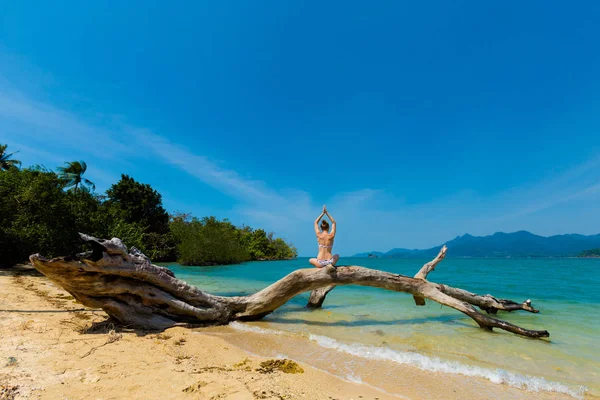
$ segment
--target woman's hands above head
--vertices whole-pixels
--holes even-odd
[[[323,207],[323,215],[324,215],[328,216],[331,221],[333,222],[334,220],[328,212],[325,205]]]
[[[332,224],[330,235],[331,235],[335,236],[336,230],[336,222],[334,218],[329,214],[324,204],[323,210],[324,214],[331,220]]]
[[[319,228],[318,226],[319,222],[324,215],[326,214],[326,209],[324,205],[323,207],[323,211],[317,218],[314,223],[314,230],[318,237],[319,233]]]

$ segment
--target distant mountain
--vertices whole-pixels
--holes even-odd
[[[546,237],[536,235],[526,231],[520,231],[512,233],[506,233],[498,232],[492,235],[482,237],[465,234],[447,242],[448,250],[448,257],[544,257],[577,256],[588,249],[600,248],[600,234],[587,236],[578,234],[569,234]],[[439,245],[433,248],[420,250],[412,249],[396,248],[384,253],[378,252],[360,253],[353,257],[367,257],[370,253],[382,258],[398,258],[435,257],[443,245]]]

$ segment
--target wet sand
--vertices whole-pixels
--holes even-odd
[[[303,373],[286,373],[277,369],[268,373],[260,364],[274,357],[268,353],[278,348],[288,355],[284,347],[261,335],[239,332],[227,327],[196,329],[177,327],[159,333],[125,329],[111,324],[103,311],[89,309],[75,302],[70,295],[26,265],[10,270],[0,270],[0,399],[209,399],[399,399],[468,399],[472,398],[519,399],[565,399],[571,397],[549,393],[534,393],[491,383],[482,379],[461,377],[422,371],[408,366],[385,387],[388,393],[366,384],[354,383],[336,376],[344,373],[323,365],[321,370],[299,361]],[[247,350],[237,347],[243,343]],[[256,354],[270,355],[269,359]]]

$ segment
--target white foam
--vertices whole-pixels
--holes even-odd
[[[227,325],[235,329],[240,331],[251,332],[261,334],[265,334],[282,335],[286,334],[286,332],[258,327],[249,325],[234,321]],[[362,380],[359,376],[355,376],[353,373],[343,376],[334,375],[327,371],[314,367],[316,369],[320,371],[329,375],[338,377],[350,382],[364,385],[369,387],[382,393],[388,394],[392,394],[382,389],[369,384],[362,381]],[[402,399],[411,400],[407,397],[399,394],[393,394],[395,396]],[[276,358],[285,358],[292,359],[286,355],[282,354],[277,354]],[[247,352],[254,355],[258,355],[258,354],[249,351]]]
[[[237,330],[241,331],[257,333],[261,334],[280,335],[286,334],[285,332],[276,330],[268,329],[250,325],[245,324],[235,321],[234,321],[230,323],[229,322],[229,326]]]
[[[352,373],[350,373],[346,375],[345,378],[347,381],[359,384],[363,384],[363,382],[359,375],[358,377]]]
[[[360,344],[346,344],[325,336],[309,334],[309,338],[317,343],[322,347],[332,349],[359,357],[375,360],[382,360],[411,365],[423,370],[486,378],[494,383],[503,384],[535,392],[546,391],[566,394],[576,398],[583,398],[586,388],[581,386],[577,391],[561,383],[549,381],[541,377],[533,377],[519,374],[500,369],[490,369],[462,364],[458,362],[447,361],[413,352],[400,352],[387,348],[367,346]]]
[[[448,361],[413,352],[402,352],[387,348],[368,346],[356,343],[347,344],[325,336],[309,334],[309,339],[314,341],[322,347],[346,353],[351,355],[373,360],[381,360],[410,365],[426,371],[438,372],[485,378],[494,383],[507,385],[535,392],[546,391],[567,394],[580,400],[588,389],[582,386],[575,390],[560,382],[549,381],[542,377],[533,377],[511,372],[501,369],[491,369],[463,364],[458,362]],[[228,325],[236,330],[261,334],[278,335],[283,335],[287,332],[253,326],[237,322],[232,322]],[[362,384],[362,378],[352,375],[344,377],[349,381]]]

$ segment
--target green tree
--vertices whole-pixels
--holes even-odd
[[[30,254],[40,253],[48,257],[73,254],[82,250],[78,232],[96,233],[98,227],[94,225],[93,210],[99,204],[90,193],[69,193],[64,191],[62,182],[55,173],[31,169],[20,170],[15,168],[5,171],[0,171],[0,264],[9,265],[26,260]]]
[[[17,152],[10,153],[6,153],[7,145],[0,145],[0,171],[5,171],[11,168],[17,168],[21,166],[21,162],[17,160],[11,159],[13,155],[17,153]]]
[[[175,259],[177,247],[175,240],[169,229],[169,215],[163,207],[161,195],[149,185],[138,182],[128,175],[122,175],[120,181],[110,187],[107,191],[107,199],[104,203],[102,208],[110,222],[108,226],[122,226],[121,221],[131,225],[131,229],[139,229],[143,233],[142,244],[136,242],[135,246],[144,252],[154,261],[171,261]]]
[[[162,198],[160,194],[149,185],[140,183],[136,181],[128,175],[122,175],[121,180],[117,183],[112,185],[107,191],[107,200],[104,205],[112,210],[107,211],[113,213],[115,217],[119,217],[129,223],[134,223],[143,226],[146,233],[154,232],[163,234],[169,232],[169,218],[168,214],[162,205]]]
[[[122,240],[122,241],[128,248],[135,247],[150,257],[150,255],[146,254],[147,250],[144,241],[144,228],[138,224],[125,222],[124,220],[117,219],[111,221],[107,227],[108,229],[108,235],[104,235],[108,238],[116,237]]]
[[[72,162],[66,162],[66,167],[58,167],[57,169],[59,172],[59,178],[63,181],[66,188],[69,188],[73,187],[76,193],[80,185],[85,188],[95,190],[95,184],[83,176],[87,169],[87,164],[83,161],[74,161]]]
[[[266,232],[262,229],[257,229],[252,232],[249,239],[249,243],[247,248],[252,258],[256,260],[262,260],[269,259],[272,252],[270,248],[271,241],[269,239]]]
[[[292,259],[297,257],[297,249],[293,246],[290,245],[280,238],[276,238],[272,244],[274,249],[274,253],[273,258],[278,260],[285,259]]]
[[[40,253],[47,257],[74,254],[83,250],[78,231],[105,238],[118,237],[129,247],[135,246],[155,261],[169,261],[177,259],[185,265],[208,265],[237,263],[250,260],[291,258],[296,256],[296,250],[284,241],[261,229],[255,230],[247,226],[237,227],[227,220],[219,220],[215,217],[193,218],[188,214],[176,214],[170,217],[162,206],[161,195],[148,185],[139,183],[129,176],[123,175],[120,181],[108,189],[106,197],[87,190],[79,190],[84,179],[78,180],[68,174],[82,175],[85,170],[85,163],[79,163],[81,171],[68,169],[74,163],[69,163],[58,175],[42,166],[34,166],[26,169],[10,168],[0,171],[0,265],[7,266],[24,261],[33,253]],[[75,190],[65,190],[66,186]]]
[[[0,265],[8,266],[27,260],[28,256],[34,253],[40,253],[47,257],[74,254],[83,250],[78,231],[105,238],[118,237],[129,247],[134,246],[152,256],[153,252],[145,247],[145,227],[138,223],[130,223],[119,217],[120,213],[110,213],[102,202],[102,197],[86,190],[64,190],[64,181],[55,173],[44,168],[34,167],[21,170],[14,167],[6,171],[0,171]]]
[[[206,217],[201,219],[193,218],[188,214],[180,214],[173,216],[171,223],[171,231],[177,244],[178,261],[185,265],[217,265],[237,263],[250,260],[250,255],[240,242],[237,228],[227,220],[220,221],[214,217]]]
[[[144,233],[143,243],[145,248],[144,253],[154,261],[175,261],[177,258],[177,243],[173,235],[169,232],[163,234],[152,232]]]
[[[295,247],[289,244],[280,238],[275,238],[273,233],[266,233],[263,229],[254,230],[248,226],[243,226],[237,229],[238,239],[242,245],[248,252],[252,260],[272,260],[291,259],[297,257],[297,251]]]
[[[241,245],[242,245],[248,252],[250,248],[250,244],[252,241],[253,234],[253,230],[252,228],[248,226],[242,225],[242,227],[238,228],[236,232],[236,234]]]

